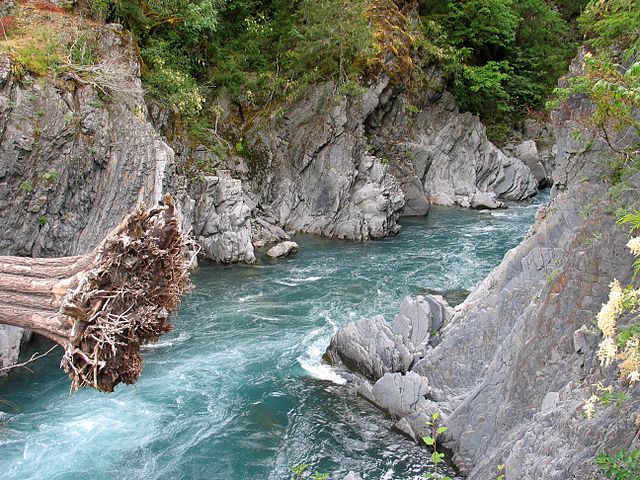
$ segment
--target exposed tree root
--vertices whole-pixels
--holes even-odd
[[[190,243],[181,232],[172,198],[166,197],[164,204],[147,211],[140,209],[129,215],[90,255],[52,259],[35,259],[16,257],[0,257],[0,322],[30,329],[52,339],[65,348],[61,366],[70,376],[72,389],[88,386],[110,393],[120,381],[131,385],[139,376],[143,365],[139,347],[145,342],[154,340],[172,328],[168,320],[169,314],[177,309],[181,295],[190,288],[189,277],[190,263],[186,255]]]

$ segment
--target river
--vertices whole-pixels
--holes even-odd
[[[508,210],[481,212],[435,206],[427,218],[404,219],[399,237],[362,244],[299,235],[300,253],[277,262],[261,258],[257,266],[230,266],[202,265],[193,276],[195,288],[184,301],[171,333],[144,349],[144,371],[135,386],[120,385],[112,395],[87,389],[70,394],[68,378],[58,369],[59,351],[32,365],[33,373],[22,369],[0,380],[0,476],[4,479],[122,479],[283,480],[291,477],[290,468],[301,463],[311,464],[310,471],[327,472],[339,480],[351,469],[368,479],[417,479],[429,471],[428,452],[389,428],[392,420],[353,393],[340,374],[320,364],[320,357],[337,328],[360,317],[383,314],[391,320],[404,296],[436,290],[456,299],[483,279],[501,260],[506,251],[519,243],[532,223],[538,205],[549,198],[545,192],[528,204],[513,205]],[[42,339],[30,343],[22,357],[48,347]]]

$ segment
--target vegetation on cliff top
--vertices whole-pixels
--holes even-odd
[[[281,101],[291,101],[303,93],[310,84],[332,80],[341,93],[356,95],[363,91],[359,86],[386,72],[393,80],[418,90],[428,87],[420,76],[423,69],[435,63],[443,70],[448,87],[454,94],[461,108],[477,114],[494,128],[542,108],[549,93],[577,50],[577,17],[587,0],[447,0],[297,0],[188,0],[147,2],[143,0],[80,0],[69,4],[70,9],[103,21],[121,23],[134,34],[143,62],[143,79],[150,96],[176,109],[187,117],[214,120],[219,116],[219,107],[212,100],[223,89],[243,112],[276,109]],[[23,46],[17,56],[29,63],[29,56],[41,56],[28,70],[43,76],[65,53],[57,39],[65,35],[47,35],[48,40],[29,42],[31,52]],[[52,10],[59,14],[62,9],[46,2],[25,2]],[[4,16],[1,26],[10,25],[13,19]]]
[[[139,44],[145,65],[144,75],[149,93],[189,115],[203,113],[206,96],[223,87],[239,105],[246,108],[261,107],[279,98],[294,99],[309,83],[332,80],[338,84],[356,83],[385,71],[405,81],[420,69],[420,63],[439,63],[444,69],[449,84],[462,108],[478,114],[486,121],[500,122],[542,107],[548,94],[576,51],[574,20],[586,0],[530,0],[515,2],[511,0],[423,0],[419,1],[365,0],[286,1],[282,0],[182,0],[175,2],[156,2],[113,0],[94,0],[88,3],[89,11],[105,20],[121,22],[133,32]]]

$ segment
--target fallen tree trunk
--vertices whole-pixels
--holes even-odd
[[[64,348],[61,366],[70,376],[72,389],[89,386],[110,393],[119,382],[134,383],[140,374],[142,363],[140,348],[143,343],[171,330],[167,315],[177,309],[182,294],[189,289],[189,262],[186,256],[188,242],[180,229],[173,200],[167,196],[163,204],[146,211],[141,208],[124,219],[92,253],[82,256],[55,258],[0,257],[0,323],[26,328],[50,338]]]

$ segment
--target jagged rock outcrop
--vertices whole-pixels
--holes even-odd
[[[101,55],[123,62],[130,70],[130,77],[121,79],[124,86],[128,81],[127,93],[138,91],[138,95],[120,95],[107,106],[98,91],[90,86],[76,83],[74,79],[60,80],[65,88],[53,81],[35,82],[23,85],[12,75],[12,63],[6,55],[0,59],[0,215],[6,230],[0,241],[0,253],[33,256],[60,256],[86,252],[111,228],[139,203],[151,203],[160,198],[164,168],[172,157],[172,152],[144,119],[144,104],[137,63],[129,65],[128,59],[134,58],[133,45],[116,26],[104,26],[98,36]]]
[[[523,200],[537,193],[537,184],[528,167],[516,158],[509,157],[487,140],[484,127],[477,118],[468,113],[460,114],[449,94],[444,94],[442,99],[431,108],[424,109],[417,117],[416,124],[425,126],[418,137],[431,162],[428,174],[424,177],[425,189],[430,192],[432,202],[447,205],[455,204],[463,206],[469,206],[474,195],[479,194],[495,193],[496,197],[507,200]]]
[[[453,310],[442,297],[433,295],[413,297],[406,297],[401,304],[399,313],[390,324],[381,316],[366,318],[350,323],[336,332],[324,356],[325,361],[333,365],[342,364],[374,382],[388,373],[406,373],[416,360],[421,358],[428,346],[432,334],[441,328],[444,323],[452,316]]]
[[[207,257],[223,263],[231,263],[242,262],[251,263],[255,261],[254,249],[251,238],[251,231],[250,210],[244,200],[241,180],[224,175],[219,177],[205,177],[199,184],[195,184],[192,188],[191,195],[195,202],[195,210],[193,214],[193,235]]]
[[[502,206],[500,200],[522,200],[536,194],[538,183],[528,167],[519,159],[508,156],[489,141],[484,128],[478,118],[468,113],[460,113],[451,95],[446,92],[427,91],[418,104],[408,111],[408,100],[392,90],[384,92],[385,107],[372,114],[367,121],[368,135],[376,147],[377,155],[388,157],[403,186],[411,185],[407,192],[414,192],[415,178],[422,184],[423,192],[430,202],[438,204],[498,208]],[[422,200],[418,195],[417,208],[410,205],[410,211],[421,209]],[[408,193],[406,198],[416,198],[415,194]]]
[[[593,326],[597,312],[606,300],[610,283],[615,277],[623,284],[631,282],[633,256],[627,251],[627,230],[616,225],[614,212],[619,205],[631,210],[640,208],[640,174],[630,179],[626,190],[612,197],[601,159],[613,154],[604,143],[585,131],[579,136],[570,134],[591,111],[590,103],[580,98],[573,98],[554,116],[558,138],[558,162],[554,175],[555,186],[551,204],[538,212],[536,222],[527,236],[456,310],[453,318],[439,331],[439,343],[426,351],[405,376],[416,374],[423,380],[408,382],[398,377],[388,379],[382,397],[389,410],[403,410],[405,421],[397,426],[415,438],[411,419],[436,409],[445,413],[447,430],[441,438],[445,446],[453,451],[453,461],[472,480],[494,478],[497,466],[504,463],[506,478],[523,479],[552,478],[600,478],[593,459],[603,450],[612,453],[640,446],[637,422],[640,387],[618,379],[616,365],[602,368],[595,355],[601,336]],[[598,391],[596,385],[601,382],[619,391],[629,389],[628,398],[616,407],[613,402],[597,405],[593,418],[582,416],[584,401]],[[629,131],[620,140],[635,144],[640,140]],[[431,402],[423,413],[419,405],[422,399]],[[416,401],[415,391],[425,393]],[[391,364],[379,368],[394,368]]]
[[[555,165],[556,148],[555,141],[555,136],[552,124],[529,119],[523,123],[521,131],[517,132],[512,141],[503,148],[506,153],[519,159],[527,165],[538,182],[539,187],[552,185],[552,176]]]
[[[397,219],[404,202],[404,196],[398,182],[381,160],[367,152],[363,126],[364,120],[378,105],[381,93],[388,80],[382,80],[361,96],[353,97],[337,94],[332,83],[314,87],[307,96],[285,111],[281,118],[275,117],[258,121],[247,134],[247,149],[253,175],[251,186],[254,204],[267,211],[283,229],[338,237],[359,241],[390,236],[398,231]]]
[[[270,218],[269,223],[287,231],[300,231],[361,241],[391,235],[398,231],[397,220],[399,215],[426,215],[431,203],[478,208],[499,208],[505,205],[501,200],[521,200],[536,194],[538,183],[528,167],[520,160],[506,155],[488,140],[484,128],[476,116],[459,113],[451,95],[428,90],[419,101],[420,112],[408,109],[406,94],[400,86],[390,84],[389,78],[381,77],[360,95],[341,95],[331,83],[311,87],[304,98],[269,118],[256,118],[240,144],[249,168],[247,194],[254,215]],[[434,83],[442,80],[434,72]]]

